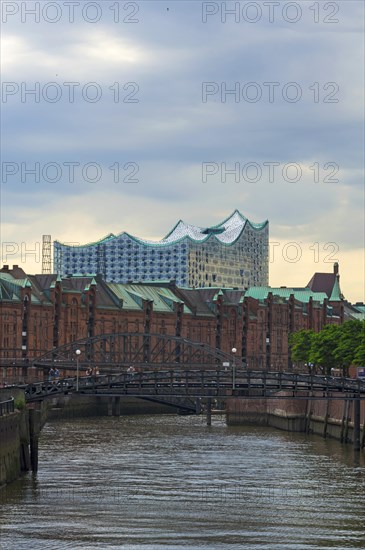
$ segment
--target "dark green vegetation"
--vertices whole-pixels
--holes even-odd
[[[365,321],[352,320],[346,322],[341,325],[327,325],[320,332],[316,333],[312,330],[302,330],[290,335],[289,343],[291,348],[291,356],[293,361],[299,363],[306,363],[309,367],[309,369],[326,374],[330,374],[332,368],[337,369],[341,369],[344,376],[348,376],[348,370],[350,365],[365,365]]]

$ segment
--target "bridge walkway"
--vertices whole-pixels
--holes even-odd
[[[271,398],[280,397],[279,392],[290,392],[294,399],[307,399],[315,393],[315,398],[341,398],[345,395],[365,399],[365,381],[345,378],[277,372],[253,371],[242,368],[204,368],[157,369],[145,370],[131,374],[126,372],[67,378],[30,384],[23,387],[27,402],[40,401],[47,397],[62,394],[76,393],[86,395],[109,396],[132,396],[176,403],[185,401],[191,404],[197,399],[238,397],[257,398]]]

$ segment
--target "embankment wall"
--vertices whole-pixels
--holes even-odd
[[[314,394],[309,397],[300,399],[293,399],[289,393],[281,392],[277,398],[252,398],[236,397],[227,399],[227,424],[232,425],[265,425],[288,431],[303,432],[334,438],[342,442],[354,443],[354,400],[345,396],[333,398],[323,399],[321,395]],[[365,448],[365,400],[361,400],[360,409],[361,448]]]

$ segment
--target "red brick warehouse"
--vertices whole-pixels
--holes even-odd
[[[84,338],[103,334],[127,332],[152,333],[179,336],[212,346],[226,352],[237,349],[237,357],[242,358],[250,368],[285,370],[292,368],[288,343],[289,334],[303,328],[312,328],[317,332],[327,324],[339,324],[350,317],[355,309],[344,300],[340,290],[338,268],[336,263],[333,273],[316,273],[306,287],[298,288],[250,287],[246,290],[213,287],[192,289],[178,287],[174,281],[124,284],[105,282],[101,276],[91,276],[27,275],[19,266],[4,266],[0,271],[0,342],[2,359],[32,359],[56,347]]]

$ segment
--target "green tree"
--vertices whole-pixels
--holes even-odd
[[[362,326],[362,330],[360,336],[359,343],[357,347],[354,352],[353,363],[353,364],[361,366],[365,366],[365,320],[363,320],[362,322],[361,320]]]
[[[330,374],[331,368],[336,368],[338,365],[338,360],[335,355],[335,351],[339,336],[341,327],[336,325],[327,325],[319,332],[314,334],[311,341],[312,344],[309,359],[315,366],[320,368],[323,374]]]
[[[291,351],[291,357],[294,362],[303,363],[309,363],[313,336],[315,334],[313,330],[307,330],[303,329],[295,333],[290,334],[289,339],[289,343]]]
[[[15,399],[14,403],[14,407],[19,410],[22,410],[26,408],[26,403],[24,394],[22,395],[18,395]]]
[[[344,376],[348,376],[348,368],[354,361],[357,350],[364,340],[364,334],[365,326],[364,322],[357,320],[350,320],[352,321],[347,321],[339,327],[338,336],[334,353],[338,366],[342,368]]]

